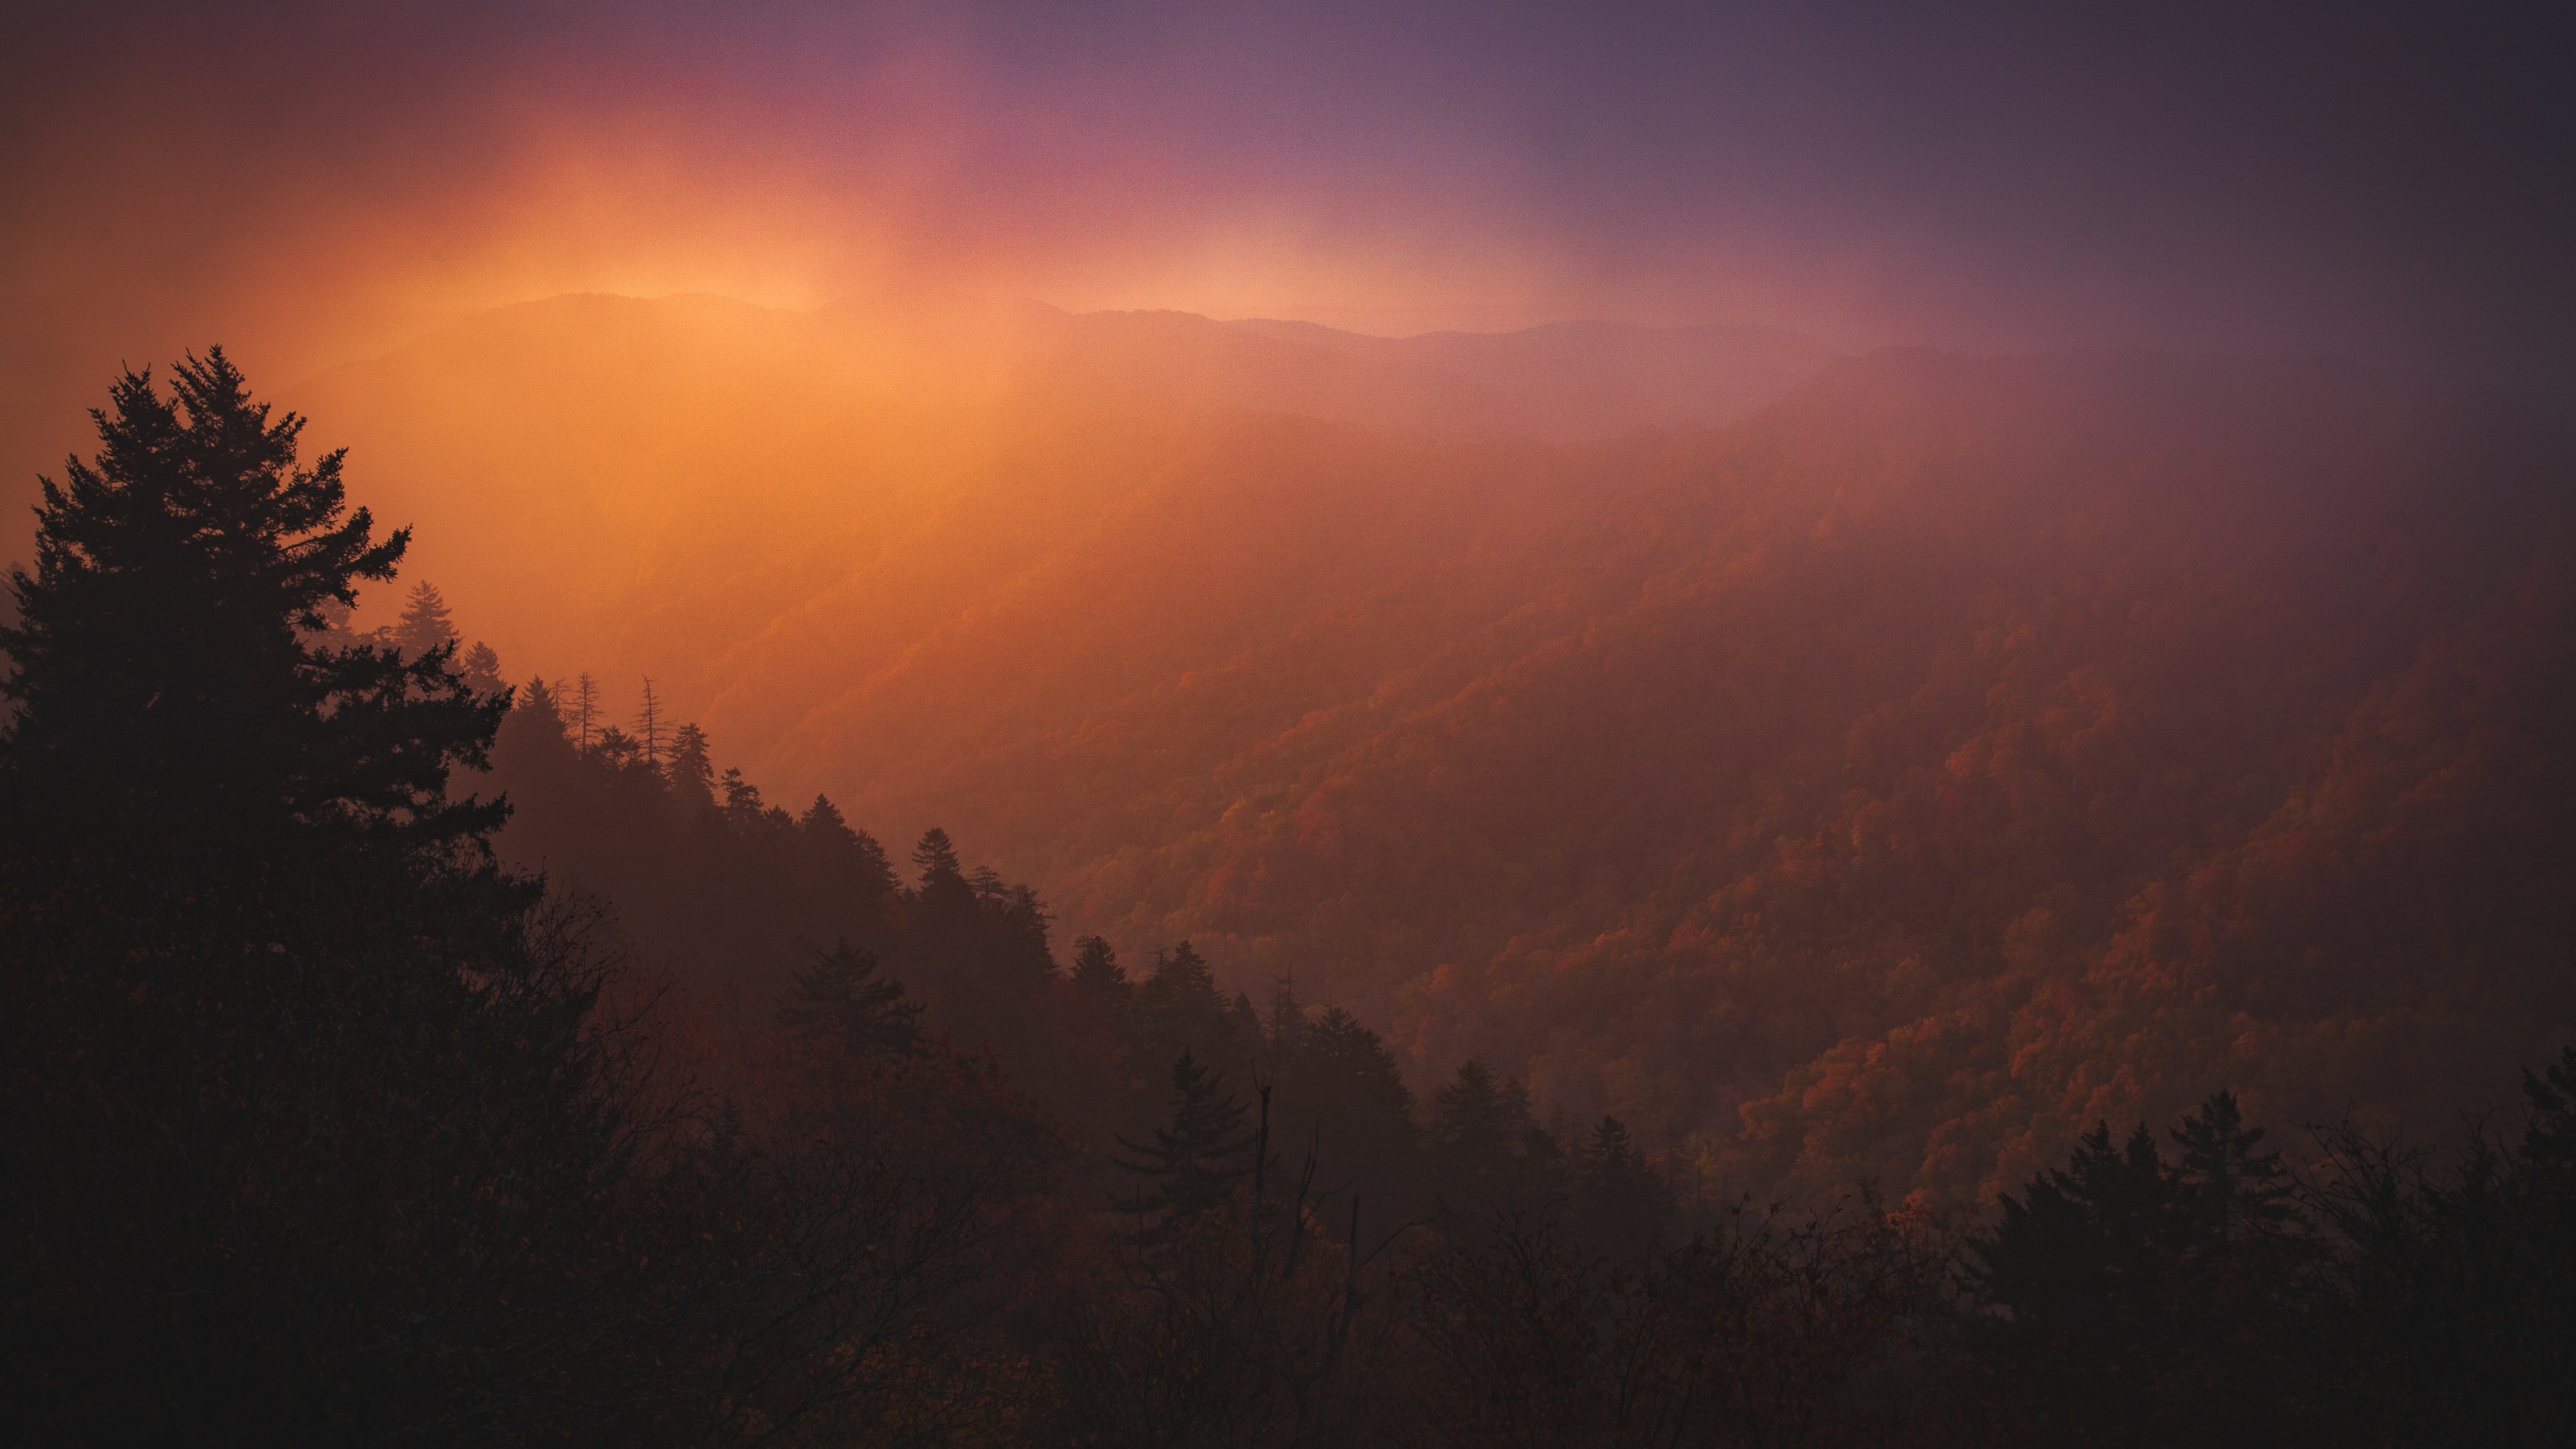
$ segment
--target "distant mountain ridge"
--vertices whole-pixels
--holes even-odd
[[[1229,338],[1263,338],[1330,356],[1344,365],[1334,394],[1282,386],[1271,406],[1280,411],[1369,423],[1393,430],[1451,436],[1498,433],[1566,443],[1648,427],[1703,427],[1727,424],[1779,398],[1832,361],[1837,353],[1814,337],[1756,326],[1646,328],[1594,321],[1549,324],[1505,333],[1440,332],[1384,339],[1305,323],[1255,319],[1211,324],[1186,314],[1110,313],[1068,317],[1067,344],[1088,356],[1098,347],[1097,333],[1154,319],[1217,327]]]
[[[1293,416],[1372,429],[1391,458],[1425,448],[1503,449],[1549,430],[1615,435],[1678,416],[1668,396],[1622,382],[1672,351],[1698,349],[1697,375],[1732,378],[1697,405],[1696,422],[1725,422],[1785,392],[1830,357],[1820,343],[1755,329],[1672,332],[1594,325],[1494,335],[1381,340],[1294,323],[1222,323],[1182,313],[1070,314],[1034,305],[984,309],[881,301],[795,314],[714,297],[569,296],[502,309],[290,389],[286,399],[321,420],[319,436],[350,443],[380,516],[423,525],[414,563],[487,625],[509,653],[617,676],[667,673],[690,707],[717,712],[756,759],[787,722],[772,704],[726,706],[718,659],[773,652],[820,608],[889,645],[929,626],[938,588],[992,589],[1119,508],[1145,507],[1231,430]],[[1369,501],[1398,502],[1404,487],[1383,479],[1369,485]],[[1663,386],[1688,392],[1692,369],[1675,368]]]

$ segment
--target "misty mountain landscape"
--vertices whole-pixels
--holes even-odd
[[[0,1420],[12,1444],[614,1445],[616,1449],[2258,1449],[2559,1445],[2576,1396],[2576,186],[2566,16],[2415,9],[1308,5],[355,6],[143,0],[15,13],[0,66],[0,1034]]]
[[[475,436],[513,457],[470,501],[384,491],[382,507],[483,563],[440,573],[450,601],[511,660],[597,670],[621,720],[636,676],[708,731],[720,756],[787,799],[823,791],[892,840],[936,824],[1045,899],[1061,930],[1145,951],[1191,940],[1256,1000],[1282,978],[1385,1031],[1418,1081],[1487,1059],[1579,1119],[1613,1112],[1703,1173],[1765,1194],[1866,1178],[1941,1202],[1991,1197],[2100,1118],[2173,1113],[2222,1076],[2277,1120],[2321,1120],[2354,1108],[2437,1132],[2410,1104],[2497,1098],[2576,1018],[2565,980],[2571,860],[2546,823],[2571,784],[2547,744],[2568,722],[2569,446],[2554,424],[2504,403],[2334,366],[2102,354],[2000,360],[1908,351],[1829,361],[1789,340],[1583,331],[1416,340],[1454,366],[1336,392],[1369,340],[1166,316],[1049,319],[1037,356],[976,415],[889,426],[796,347],[815,319],[600,298],[552,302],[317,381],[311,392],[365,437]],[[1765,377],[1771,397],[1709,385],[1704,419],[1661,428],[1605,407],[1589,439],[1439,438],[1491,375],[1558,378],[1554,396],[1692,345],[1691,378]],[[675,441],[650,437],[692,354],[799,375]],[[793,510],[801,558],[729,569],[725,531],[764,509]],[[926,502],[876,480],[888,457],[938,458],[957,481]],[[588,874],[524,817],[501,840],[525,864]],[[426,357],[472,391],[419,417]],[[588,490],[540,486],[564,454],[591,460]],[[602,535],[620,539],[626,578],[585,571]],[[721,946],[672,962],[721,981]],[[638,436],[656,461],[629,473],[610,460]],[[1409,430],[1391,400],[1429,398]]]

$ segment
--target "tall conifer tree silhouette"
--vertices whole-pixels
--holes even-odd
[[[1104,938],[1092,934],[1076,940],[1076,958],[1070,979],[1077,992],[1089,999],[1108,1004],[1123,1004],[1131,988],[1126,971],[1118,961],[1114,950]]]
[[[506,807],[446,797],[451,768],[482,765],[512,695],[475,692],[448,664],[452,643],[422,653],[332,629],[365,581],[390,581],[408,540],[345,504],[339,452],[299,462],[301,420],[255,403],[224,354],[178,365],[168,395],[128,372],[96,418],[102,450],[43,488],[36,568],[8,581],[25,617],[5,633],[17,716],[0,746],[0,958],[8,963],[10,1079],[0,1091],[0,1219],[12,1224],[6,1303],[14,1415],[36,1439],[156,1442],[220,1421],[255,1439],[291,1438],[324,1421],[349,1438],[518,1439],[497,1421],[554,1392],[490,1346],[541,1322],[558,1345],[527,1360],[567,1365],[603,1333],[569,1267],[621,1165],[618,1091],[590,1014],[601,977],[577,947],[531,923],[541,883],[497,868],[485,843]],[[108,1387],[119,1352],[156,1364],[154,1395],[121,1397]]]
[[[479,641],[461,655],[460,671],[468,685],[478,694],[487,695],[498,693],[504,687],[501,678],[501,662],[496,652],[487,644]]]
[[[459,640],[448,606],[433,583],[423,580],[415,585],[407,595],[405,607],[391,633],[392,641],[408,658],[420,658],[435,650],[453,647]]]
[[[818,954],[812,965],[797,973],[776,1015],[781,1026],[809,1037],[829,1040],[856,1057],[895,1058],[913,1051],[918,1041],[918,1021],[923,1008],[906,997],[902,983],[878,975],[879,963],[873,952],[855,948],[844,940],[831,951]]]
[[[1429,1137],[1442,1191],[1458,1206],[1508,1214],[1525,1214],[1544,1207],[1561,1191],[1561,1151],[1534,1119],[1528,1089],[1517,1079],[1499,1079],[1487,1063],[1475,1059],[1461,1065],[1454,1081],[1435,1092]]]
[[[1245,1105],[1223,1089],[1222,1077],[1200,1065],[1187,1049],[1173,1064],[1170,1125],[1155,1129],[1152,1142],[1144,1145],[1121,1137],[1116,1140],[1134,1158],[1118,1160],[1118,1165],[1143,1180],[1134,1195],[1120,1199],[1120,1205],[1140,1215],[1160,1215],[1144,1232],[1149,1240],[1222,1205],[1235,1183],[1249,1173],[1251,1164],[1244,1156],[1253,1145],[1253,1135],[1245,1129]]]
[[[683,723],[674,731],[666,775],[674,789],[680,792],[693,803],[712,803],[714,792],[714,774],[707,736],[696,723]]]
[[[927,920],[936,927],[953,929],[973,919],[978,911],[975,890],[962,871],[955,848],[944,830],[934,826],[923,834],[911,857],[918,872],[916,898]]]
[[[2223,1250],[2277,1230],[2291,1218],[2291,1183],[2278,1151],[2261,1149],[2264,1129],[2247,1125],[2233,1092],[2220,1091],[2169,1133],[2181,1153],[2172,1170],[2174,1199],[2183,1219],[2176,1229],[2185,1242]]]
[[[1614,1116],[1604,1116],[1583,1148],[1574,1207],[1596,1245],[1617,1257],[1639,1256],[1655,1248],[1676,1211],[1670,1186],[1634,1142],[1627,1128]]]
[[[86,801],[252,829],[284,818],[351,823],[407,841],[434,844],[481,837],[501,823],[504,806],[444,799],[452,764],[482,765],[507,700],[478,698],[440,653],[410,659],[390,648],[323,641],[330,615],[355,603],[357,582],[391,580],[409,542],[407,529],[376,539],[368,510],[347,508],[337,450],[303,467],[298,458],[303,419],[252,401],[242,377],[219,348],[177,364],[166,398],[146,374],[125,373],[111,390],[111,410],[92,412],[103,447],[88,464],[72,458],[63,481],[43,480],[36,569],[8,581],[22,618],[0,636],[15,668],[2,688],[17,707],[7,751],[21,782]]]

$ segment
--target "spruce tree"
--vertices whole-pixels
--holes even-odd
[[[934,827],[924,832],[911,857],[918,873],[914,897],[925,924],[935,931],[952,932],[968,927],[979,915],[975,888],[963,873],[955,848],[944,830]]]
[[[1212,969],[1186,938],[1168,951],[1158,950],[1150,982],[1156,995],[1213,1008],[1217,1006],[1218,1000]]]
[[[1614,1116],[1604,1116],[1582,1151],[1575,1201],[1579,1226],[1597,1249],[1617,1258],[1637,1257],[1655,1248],[1668,1228],[1675,1209],[1671,1188],[1635,1144],[1627,1128]]]
[[[541,677],[533,677],[517,696],[516,708],[544,721],[559,735],[563,732],[564,724],[559,701],[561,690],[560,682],[551,686]]]
[[[714,798],[714,775],[708,738],[696,723],[682,723],[673,733],[666,777],[673,788],[693,804],[711,805]]]
[[[478,641],[461,656],[460,670],[469,688],[479,695],[487,696],[501,692],[504,687],[500,673],[501,665],[497,653],[488,644]]]
[[[1166,1060],[1187,1048],[1201,1060],[1231,1067],[1246,1066],[1256,1060],[1260,1044],[1256,1022],[1248,1023],[1237,1017],[1217,989],[1211,966],[1186,939],[1167,951],[1157,950],[1152,973],[1137,985],[1134,996],[1138,1048],[1147,1061]]]
[[[1527,1089],[1520,1081],[1498,1079],[1486,1062],[1472,1060],[1462,1065],[1454,1081],[1435,1092],[1430,1137],[1441,1192],[1454,1207],[1506,1218],[1525,1217],[1549,1210],[1563,1193],[1562,1150],[1534,1118]]]
[[[728,767],[722,774],[719,785],[724,813],[738,828],[756,823],[765,813],[766,807],[758,787],[743,776],[739,767]]]
[[[620,769],[641,763],[642,743],[615,724],[601,727],[593,740],[591,754],[604,764]]]
[[[2280,1232],[2293,1219],[2292,1185],[2278,1152],[2262,1150],[2263,1129],[2246,1125],[2233,1092],[2220,1091],[2169,1133],[2180,1152],[2172,1171],[2178,1233],[2190,1247],[2222,1252],[2252,1239]]]
[[[1076,939],[1076,957],[1070,980],[1075,990],[1086,999],[1112,1006],[1122,1004],[1131,988],[1128,977],[1114,950],[1106,940],[1096,934]]]
[[[1284,1020],[1294,1038],[1294,1050],[1277,1055],[1275,1140],[1286,1144],[1289,1161],[1311,1148],[1319,1163],[1319,1183],[1345,1184],[1398,1219],[1428,1208],[1417,1189],[1422,1174],[1413,1099],[1395,1060],[1380,1038],[1343,1008],[1334,1005],[1307,1019],[1302,1009]]]
[[[2008,1194],[2000,1200],[2001,1220],[1990,1232],[1971,1241],[1973,1283],[1989,1305],[2004,1310],[1984,1327],[2028,1381],[2057,1433],[2098,1434],[2104,1426],[2133,1424],[2152,1411],[2152,1387],[2174,1349],[2166,1289],[2167,1229],[2172,1215],[2173,1181],[2144,1122],[2119,1144],[2104,1121],[2080,1138],[2066,1168],[2035,1175],[2018,1198]]]
[[[0,639],[19,623],[20,618],[13,581],[25,573],[25,565],[13,559],[0,573]],[[0,688],[0,736],[5,736],[9,724],[18,710],[15,702]],[[0,681],[6,681],[14,672],[6,647],[0,647]]]
[[[111,389],[111,410],[92,412],[103,447],[89,463],[70,459],[63,482],[43,479],[36,568],[8,580],[21,620],[0,635],[14,668],[0,688],[15,706],[5,757],[20,786],[97,820],[100,810],[259,832],[289,822],[343,825],[426,849],[479,841],[505,817],[505,806],[444,798],[453,765],[482,766],[507,700],[479,698],[438,651],[411,658],[392,648],[326,641],[330,613],[354,605],[359,581],[390,581],[408,545],[408,529],[375,538],[370,513],[346,506],[340,451],[300,463],[301,418],[256,402],[220,348],[178,364],[166,398],[145,374],[126,373]]]
[[[613,1395],[594,1347],[653,1330],[584,1278],[600,1262],[598,1230],[634,1143],[609,1024],[592,1013],[601,976],[576,944],[535,922],[539,883],[499,871],[483,846],[503,807],[445,798],[450,769],[483,762],[510,695],[476,695],[436,648],[420,656],[332,630],[364,581],[390,581],[408,540],[345,504],[339,453],[299,462],[300,420],[255,403],[220,350],[178,366],[169,397],[129,372],[96,418],[103,449],[44,487],[36,568],[9,581],[24,618],[5,633],[16,716],[0,749],[0,1018],[11,1069],[0,1083],[0,1221],[10,1225],[4,1302],[14,1427],[40,1441],[163,1442],[224,1431],[255,1440],[507,1442],[549,1437]],[[132,1393],[134,1363],[151,1364],[151,1393]]]
[[[926,831],[917,844],[911,858],[919,874],[918,879],[926,889],[934,885],[945,886],[952,882],[962,883],[964,879],[958,856],[950,839],[944,830],[934,826]]]
[[[391,631],[391,641],[410,659],[424,658],[434,651],[452,649],[459,641],[449,608],[434,585],[424,579],[415,585],[407,596],[404,609]]]
[[[901,982],[878,976],[879,964],[874,952],[857,949],[844,940],[795,976],[788,996],[777,1011],[781,1026],[806,1036],[832,1042],[856,1058],[895,1058],[911,1054],[917,1043],[922,1006],[907,999]]]
[[[812,866],[807,884],[819,898],[844,902],[880,903],[895,892],[894,875],[880,845],[868,834],[849,825],[841,811],[820,792],[797,823],[804,857]]]
[[[1224,1091],[1221,1076],[1202,1066],[1186,1049],[1173,1064],[1170,1125],[1155,1129],[1152,1144],[1139,1144],[1122,1137],[1115,1139],[1134,1159],[1115,1159],[1117,1165],[1143,1180],[1132,1194],[1117,1199],[1118,1205],[1141,1216],[1156,1217],[1143,1231],[1149,1241],[1170,1235],[1182,1225],[1223,1205],[1236,1182],[1246,1176],[1252,1166],[1245,1156],[1255,1140],[1245,1127],[1244,1103]]]
[[[2003,1196],[1999,1225],[1976,1243],[1986,1294],[2021,1321],[2079,1323],[2101,1329],[2140,1323],[2155,1312],[2154,1286],[2172,1199],[2171,1178],[2143,1122],[2122,1145],[2116,1144],[2106,1123],[2099,1123],[2077,1142],[2067,1167],[2035,1175],[2019,1198]]]
[[[2169,1169],[2162,1289],[2165,1391],[2158,1396],[2158,1416],[2201,1442],[2279,1442],[2284,1436],[2282,1385],[2298,1376],[2286,1349],[2306,1336],[2294,1326],[2305,1312],[2291,1302],[2316,1263],[2301,1233],[2291,1180],[2277,1152],[2262,1149],[2263,1130],[2246,1125],[2234,1094],[2222,1090],[2169,1133],[2180,1153]]]

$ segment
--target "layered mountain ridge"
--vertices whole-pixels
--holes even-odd
[[[1826,1190],[1856,1177],[1943,1199],[2015,1182],[2097,1117],[2165,1116],[2227,1084],[2270,1121],[2492,1100],[2576,1026],[2576,851],[2564,842],[2576,709],[2569,439],[2514,407],[2322,364],[2093,355],[1992,359],[1903,351],[1842,360],[1779,334],[1563,328],[1499,337],[1382,338],[1164,314],[781,314],[708,299],[574,298],[498,314],[294,393],[384,519],[421,525],[420,567],[520,673],[642,674],[778,796],[822,790],[890,841],[935,822],[1050,901],[1061,933],[1099,931],[1132,948],[1191,938],[1242,988],[1282,975],[1385,1028],[1424,1078],[1484,1056],[1568,1113],[1619,1113],[1676,1162],[1746,1190]]]

